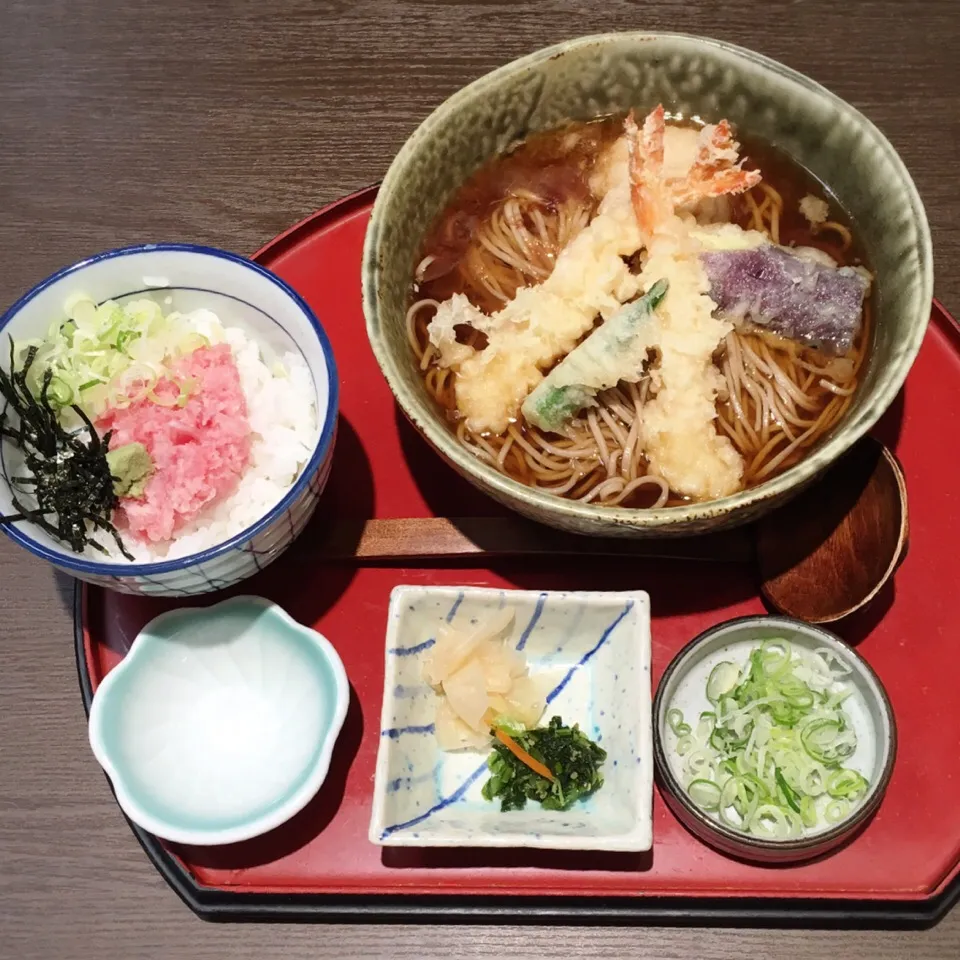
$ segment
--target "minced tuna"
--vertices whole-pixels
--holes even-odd
[[[116,516],[117,526],[148,542],[168,541],[212,502],[232,494],[250,460],[252,430],[236,361],[228,343],[200,348],[172,363],[170,374],[158,382],[152,393],[156,399],[143,398],[124,408],[111,408],[95,423],[99,434],[112,429],[111,448],[134,442],[145,445],[155,468],[140,498],[123,498]],[[177,402],[186,392],[186,400],[181,407]]]

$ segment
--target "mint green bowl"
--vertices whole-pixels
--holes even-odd
[[[139,633],[125,659],[106,676],[95,693],[89,716],[89,737],[93,752],[112,782],[119,805],[133,822],[165,840],[196,845],[230,844],[265,833],[289,819],[309,802],[324,782],[349,703],[349,688],[342,662],[327,638],[296,622],[278,606],[258,597],[236,597],[203,609],[179,609],[155,618]]]
[[[672,34],[622,33],[576,39],[538,52],[496,70],[459,91],[437,108],[410,137],[392,164],[379,191],[367,233],[363,263],[363,301],[369,339],[382,370],[403,412],[427,441],[457,471],[494,499],[539,522],[585,534],[645,537],[702,533],[752,520],[785,501],[824,470],[876,423],[900,390],[922,342],[932,306],[933,276],[931,241],[925,211],[908,171],[887,139],[861,113],[807,77],[751,51],[709,39]],[[527,487],[497,472],[463,449],[424,388],[407,341],[404,321],[413,270],[424,235],[459,185],[485,162],[530,133],[633,108],[644,113],[660,102],[672,110],[713,120],[727,117],[744,133],[764,139],[788,153],[828,186],[853,218],[877,279],[874,289],[875,338],[866,373],[850,411],[826,442],[793,468],[762,485],[719,500],[666,509],[640,511],[573,502]]]

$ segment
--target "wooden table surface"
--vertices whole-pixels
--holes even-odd
[[[955,0],[927,0],[922,4],[820,0],[542,2],[410,0],[222,0],[86,0],[1,0],[0,13],[0,307],[62,265],[102,249],[147,240],[184,240],[248,252],[315,208],[378,179],[413,126],[449,93],[501,63],[563,38],[615,29],[669,30],[705,34],[750,46],[815,78],[865,112],[885,131],[910,168],[926,203],[934,234],[938,297],[956,314],[960,309],[960,58],[960,13]],[[87,744],[71,644],[71,583],[4,540],[0,545],[2,664],[0,668],[0,958],[252,958],[272,957],[615,956],[717,960],[734,956],[906,960],[960,957],[960,908],[928,932],[783,932],[650,929],[577,931],[503,927],[215,926],[198,921],[156,875],[122,818]]]

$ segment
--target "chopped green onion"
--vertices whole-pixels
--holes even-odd
[[[69,408],[75,404],[88,418],[95,420],[111,407],[123,407],[148,397],[156,383],[169,373],[170,364],[178,358],[223,337],[223,330],[211,319],[208,338],[193,329],[193,321],[176,312],[165,315],[159,304],[146,298],[119,303],[109,300],[99,305],[86,295],[72,295],[65,305],[65,317],[52,321],[46,339],[19,341],[15,350],[21,362],[27,349],[34,348],[36,352],[28,372],[27,385],[33,395],[38,398],[47,373],[51,375],[46,395],[54,408],[62,408],[66,420],[76,416]],[[161,404],[183,407],[192,388],[170,401],[151,396]]]
[[[791,825],[784,811],[778,806],[768,803],[760,805],[750,823],[749,828],[752,833],[758,836],[769,839],[783,839],[791,834]]]
[[[775,768],[775,779],[787,804],[796,812],[801,813],[800,803],[801,799],[800,795],[790,787],[783,775],[779,767]]]
[[[713,708],[702,712],[694,731],[676,708],[667,711],[667,723],[678,737],[674,750],[682,759],[682,778],[692,802],[733,829],[770,839],[790,838],[841,821],[867,796],[869,783],[859,771],[844,766],[857,752],[857,735],[843,704],[853,691],[847,679],[850,669],[839,655],[827,650],[809,651],[772,637],[752,650],[743,666],[725,660],[712,668],[704,691]]]
[[[832,772],[826,780],[826,792],[833,798],[841,799],[856,800],[866,791],[868,784],[864,777],[855,771],[848,769],[841,769]]]
[[[721,762],[720,769],[730,776],[737,776],[739,772],[736,759],[732,758],[727,758]]]
[[[809,828],[817,826],[818,821],[818,816],[816,806],[816,801],[814,797],[807,795],[800,798],[800,815],[804,826]]]
[[[666,716],[667,722],[674,734],[680,737],[690,734],[692,729],[689,724],[685,723],[682,711],[675,708],[668,710]]]
[[[806,725],[801,736],[801,743],[808,754],[815,760],[824,764],[831,764],[850,756],[854,752],[856,744],[854,737],[852,742],[849,735],[845,736],[844,725],[840,720],[820,719]]]
[[[736,827],[742,830],[748,830],[761,801],[763,795],[756,781],[747,779],[743,777],[734,777],[727,781],[722,788],[719,804],[719,813],[721,818],[727,825]],[[731,814],[731,809],[736,816],[736,820]]]
[[[708,812],[718,811],[721,793],[720,786],[711,780],[695,779],[688,785],[687,792],[700,808]]]
[[[69,384],[59,377],[53,376],[49,381],[48,386],[47,397],[51,404],[54,408],[70,406],[74,401],[74,392],[72,388]]]
[[[685,766],[688,777],[695,779],[712,779],[715,774],[715,770],[713,759],[709,753],[702,749],[697,749],[687,754]]]
[[[709,700],[715,704],[719,701],[721,697],[728,693],[736,686],[739,675],[739,669],[733,664],[729,662],[722,662],[714,667],[708,679],[706,693]]]
[[[716,725],[716,714],[708,711],[700,714],[700,718],[696,730],[696,735],[699,739],[704,740],[709,739]]]
[[[783,640],[767,640],[762,643],[760,649],[760,659],[764,675],[768,677],[775,677],[787,670],[790,664],[791,654],[790,644]]]
[[[850,805],[844,800],[832,800],[826,807],[824,813],[824,818],[828,824],[835,824],[841,821],[847,814]]]

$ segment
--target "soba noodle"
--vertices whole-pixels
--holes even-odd
[[[427,298],[414,301],[407,314],[407,335],[429,393],[450,416],[460,442],[476,456],[522,483],[586,503],[656,507],[681,503],[662,478],[648,474],[638,435],[650,382],[623,383],[598,395],[597,404],[572,422],[564,435],[545,434],[520,419],[499,436],[473,434],[456,414],[455,372],[439,366],[426,329],[439,301]],[[836,425],[850,407],[870,336],[869,301],[865,302],[862,329],[850,354],[833,359],[799,344],[764,333],[735,330],[728,335],[716,362],[726,381],[726,396],[717,401],[717,422],[744,460],[744,486],[759,484],[795,463]],[[594,209],[577,197],[558,204],[529,190],[516,190],[498,202],[478,226],[458,265],[461,288],[482,291],[500,305],[511,299],[520,286],[540,283],[550,272],[558,251],[589,222]],[[765,180],[739,199],[742,226],[764,232],[775,243],[780,243],[785,201],[780,191]],[[818,232],[834,234],[845,253],[853,242],[847,226],[830,220],[819,225]],[[466,327],[457,329],[471,346],[481,346],[482,335]],[[420,279],[433,257],[426,257],[417,270]]]

